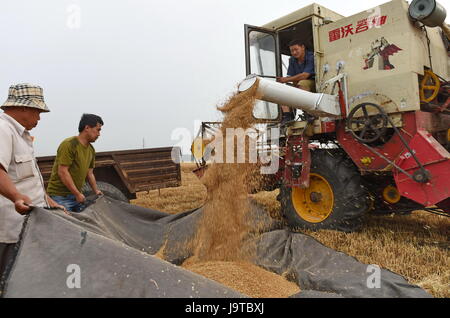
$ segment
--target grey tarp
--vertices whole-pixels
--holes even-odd
[[[226,287],[176,266],[189,257],[191,252],[184,243],[189,242],[195,233],[196,225],[202,214],[202,209],[172,215],[127,204],[103,197],[81,214],[71,216],[36,208],[28,218],[18,245],[18,252],[10,270],[3,295],[5,297],[184,297],[246,297]],[[368,266],[351,257],[323,246],[311,237],[281,229],[279,223],[270,220],[263,211],[255,206],[250,218],[266,221],[266,227],[257,241],[256,264],[271,271],[285,275],[297,283],[302,291],[292,297],[431,297],[425,291],[408,283],[403,277],[386,270],[380,272],[380,288],[369,288],[367,282],[372,272],[368,272]],[[73,277],[72,264],[79,267],[81,279],[79,288],[66,284]],[[150,255],[158,252],[163,246],[166,262]]]

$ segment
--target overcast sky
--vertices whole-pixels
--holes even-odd
[[[146,148],[172,146],[178,142],[170,139],[173,130],[180,127],[188,128],[194,136],[194,122],[220,120],[221,116],[215,107],[226,99],[240,81],[245,77],[243,24],[262,25],[312,3],[303,0],[180,0],[1,0],[0,5],[2,48],[0,52],[0,102],[6,101],[8,88],[13,83],[34,83],[43,87],[46,101],[52,113],[42,115],[39,125],[32,133],[36,138],[36,155],[53,155],[63,139],[77,134],[77,126],[82,113],[86,112],[101,115],[105,122],[102,136],[95,145],[97,151],[103,151],[142,148],[144,138]],[[318,0],[319,4],[346,16],[369,9],[385,2],[376,0]],[[450,0],[440,0],[441,4],[450,11]],[[75,18],[79,8],[79,19]]]

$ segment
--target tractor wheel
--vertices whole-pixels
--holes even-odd
[[[99,181],[98,180],[97,185],[98,190],[102,191],[104,195],[113,199],[129,203],[129,201],[125,194],[112,184],[105,182]],[[83,193],[86,197],[94,194],[91,188],[87,183],[83,188]]]
[[[312,154],[310,181],[310,187],[306,189],[298,188],[289,188],[282,185],[280,195],[282,212],[291,228],[318,230],[323,229],[332,229],[347,232],[356,231],[362,224],[362,218],[369,209],[370,202],[367,192],[361,185],[361,178],[356,167],[347,157],[340,153],[335,152],[331,153],[324,150],[314,150]]]

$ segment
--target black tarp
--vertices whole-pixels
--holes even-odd
[[[3,297],[176,297],[184,298],[191,297],[203,298],[220,297],[247,297],[236,291],[176,266],[192,255],[187,244],[196,232],[196,225],[202,214],[202,209],[172,215],[127,204],[103,197],[81,214],[70,216],[57,212],[36,209],[28,216],[17,247],[17,254],[8,273]],[[294,297],[432,297],[418,286],[411,285],[400,275],[381,269],[379,277],[379,286],[367,283],[373,273],[368,266],[347,255],[328,248],[308,236],[283,229],[281,225],[267,217],[263,210],[256,206],[249,217],[250,222],[265,223],[261,235],[257,238],[255,263],[263,268],[288,277],[299,285],[301,292]],[[80,288],[76,288],[67,281],[73,278],[72,265],[79,266]],[[166,262],[154,256],[163,246]]]

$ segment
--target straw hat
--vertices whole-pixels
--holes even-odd
[[[8,99],[0,108],[9,107],[26,107],[39,109],[43,112],[50,112],[50,111],[44,101],[43,93],[43,89],[38,86],[30,84],[18,84],[10,86],[9,90]]]

